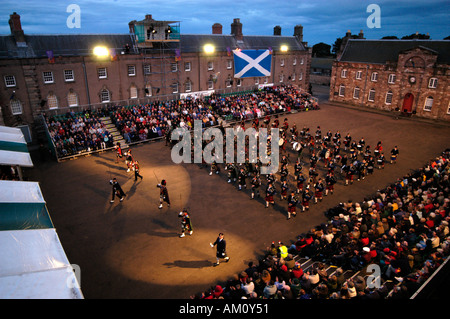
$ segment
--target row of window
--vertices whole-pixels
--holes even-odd
[[[438,80],[438,79],[433,77],[429,79],[428,84],[428,88],[433,88],[433,89],[437,88]],[[392,74],[394,73],[388,75],[388,83],[390,84],[394,84],[396,80],[396,74]],[[370,78],[371,82],[377,82],[378,80],[378,72],[372,72]],[[355,74],[355,79],[360,80],[362,79],[362,71],[357,71]],[[344,69],[342,70],[341,71],[341,78],[347,78],[348,69]]]
[[[55,82],[53,71],[45,71],[41,73],[45,84],[51,84]],[[75,77],[74,70],[69,69],[65,69],[63,72],[63,77],[65,82],[71,82],[75,81]],[[5,87],[16,87],[16,80],[14,75],[5,75],[4,77]],[[108,78],[108,71],[106,67],[97,68],[97,75],[99,79],[104,79]],[[127,65],[127,73],[129,77],[136,76],[136,65]],[[151,66],[152,65],[147,64],[143,65],[143,75],[149,75],[152,73]],[[179,67],[177,62],[173,62],[175,63],[170,63],[170,68],[171,72],[178,72]],[[188,72],[192,71],[192,67],[191,62],[184,62],[184,71]],[[214,70],[214,62],[210,61],[207,64],[207,70],[210,71]],[[233,66],[232,60],[226,60],[226,68],[231,70]],[[281,66],[285,66],[285,59],[280,59]],[[298,59],[294,58],[293,66],[297,64],[297,60]],[[303,64],[303,57],[301,60],[301,64]]]
[[[427,111],[431,111],[433,104],[434,100],[432,96],[428,96],[425,100],[424,106],[424,110]],[[393,100],[393,92],[389,90],[386,94],[385,96],[384,103],[387,105],[391,105]],[[368,97],[368,101],[371,102],[375,102],[375,96],[376,92],[373,88],[369,90]],[[358,86],[353,89],[353,99],[359,99],[361,90]],[[339,95],[340,97],[344,97],[346,88],[344,85],[340,85],[339,90]],[[450,107],[447,112],[448,114],[450,111]]]

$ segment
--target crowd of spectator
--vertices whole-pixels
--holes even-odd
[[[450,255],[449,213],[450,199],[450,150],[446,150],[442,155],[430,161],[422,168],[399,179],[384,189],[378,190],[376,194],[360,203],[349,201],[327,211],[328,222],[320,225],[301,235],[287,247],[283,243],[273,244],[256,264],[250,261],[248,268],[223,284],[218,284],[191,298],[212,299],[239,299],[243,298],[280,299],[405,299],[410,297]],[[369,286],[363,273],[369,265],[376,265],[380,268],[381,285]],[[299,257],[304,257],[317,262],[314,266],[303,270]],[[337,268],[335,272],[328,274],[325,265],[331,265]],[[349,278],[344,277],[345,270],[352,270],[356,275]],[[393,287],[386,286],[387,282],[393,283]]]
[[[68,112],[64,117],[51,117],[46,119],[46,122],[50,136],[55,147],[57,156],[62,157],[108,148],[114,146],[114,141],[113,137],[102,122],[100,118],[107,114],[106,110],[102,109],[95,111],[86,110],[80,113]]]
[[[166,136],[173,128],[180,127],[192,128],[195,120],[201,120],[204,127],[217,126],[224,120],[245,120],[293,110],[301,110],[318,108],[317,102],[309,95],[291,86],[280,86],[278,87],[267,87],[259,90],[231,95],[214,94],[205,98],[189,98],[167,101],[155,101],[145,104],[125,106],[114,105],[105,107],[96,111],[87,110],[79,113],[69,112],[64,116],[47,118],[47,124],[51,138],[55,146],[58,158],[107,148],[114,145],[113,137],[99,119],[104,116],[110,116],[113,123],[128,144]]]

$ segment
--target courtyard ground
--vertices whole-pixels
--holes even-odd
[[[300,234],[326,221],[324,211],[349,199],[358,202],[411,171],[417,169],[449,147],[450,126],[411,119],[398,118],[379,112],[372,112],[326,103],[327,89],[319,87],[315,93],[321,100],[321,110],[286,115],[290,124],[296,123],[299,129],[306,125],[313,130],[320,125],[323,132],[340,130],[342,137],[349,132],[354,139],[364,138],[373,148],[378,141],[382,141],[386,155],[395,144],[401,151],[396,165],[387,164],[385,170],[378,170],[364,180],[345,187],[342,180],[338,182],[334,195],[326,197],[322,202],[311,206],[310,211],[289,220],[286,219],[286,203],[276,198],[277,206],[265,210],[263,200],[250,200],[250,190],[238,191],[236,186],[227,183],[224,170],[220,175],[209,176],[207,171],[196,164],[175,164],[171,161],[170,150],[162,141],[131,146],[135,157],[140,161],[143,180],[134,182],[134,174],[126,171],[125,163],[115,164],[115,153],[111,151],[59,163],[48,159],[44,162],[33,152],[34,168],[26,172],[29,180],[39,181],[53,222],[69,261],[81,267],[81,288],[85,298],[118,298],[183,299],[228,279],[245,269],[249,261],[256,261],[273,240],[290,244]],[[231,261],[214,268],[215,250],[208,245],[215,240],[219,232],[224,232]],[[181,228],[178,213],[184,208],[189,208],[194,228],[193,235],[179,238]],[[111,187],[108,180],[116,176],[127,195],[124,201],[111,204]],[[167,180],[172,205],[159,210],[159,189],[155,186],[162,179]]]

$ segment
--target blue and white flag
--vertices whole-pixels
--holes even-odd
[[[234,67],[235,71],[234,78],[259,77],[265,77],[271,75],[271,68],[272,56],[269,50],[242,50],[238,49],[233,51],[234,55]]]

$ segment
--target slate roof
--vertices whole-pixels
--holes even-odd
[[[343,62],[356,62],[367,63],[384,64],[388,61],[396,62],[400,52],[418,47],[422,47],[437,52],[437,63],[450,64],[450,40],[387,40],[389,39],[383,40],[349,39],[340,58],[337,60]]]
[[[103,45],[107,47],[116,49],[118,54],[122,51],[125,45],[129,44],[133,53],[139,53],[134,50],[133,45],[135,41],[131,34],[68,34],[66,35],[25,35],[26,41],[26,46],[17,46],[12,35],[0,36],[0,58],[23,58],[46,57],[46,51],[52,50],[55,57],[60,56],[74,56],[91,55],[93,47],[97,45]],[[198,52],[203,49],[204,44],[208,43],[212,44],[216,47],[216,51],[222,52],[227,51],[227,46],[232,50],[238,47],[242,49],[267,49],[271,46],[273,50],[278,50],[283,45],[287,45],[290,50],[306,50],[302,44],[295,36],[244,36],[242,41],[236,41],[235,37],[231,35],[201,34],[181,34],[180,39],[180,43],[173,42],[167,43],[167,47],[176,48],[181,45],[181,52]]]

